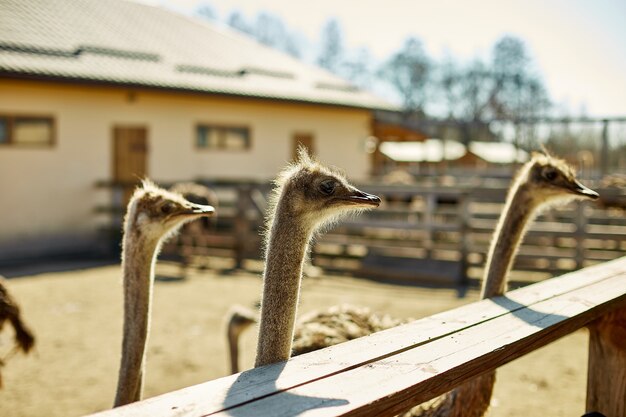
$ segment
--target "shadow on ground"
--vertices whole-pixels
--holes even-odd
[[[0,265],[0,275],[10,279],[47,273],[60,272],[66,272],[87,269],[97,267],[119,264],[119,259],[111,257],[107,258],[100,258],[68,259],[64,258],[48,259],[39,259],[26,262],[22,262],[6,265]]]

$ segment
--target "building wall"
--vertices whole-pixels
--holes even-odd
[[[107,191],[94,187],[96,181],[112,179],[112,132],[114,126],[145,126],[148,130],[148,174],[155,181],[173,181],[197,178],[244,178],[271,179],[291,157],[293,134],[301,132],[314,134],[317,155],[323,162],[342,167],[351,179],[362,180],[368,176],[369,160],[364,148],[365,139],[371,134],[371,111],[242,99],[213,97],[196,94],[173,93],[30,81],[0,80],[0,113],[50,115],[56,119],[56,143],[51,147],[36,148],[0,146],[0,260],[40,252],[61,251],[92,244],[98,228],[106,219],[93,214],[98,204],[107,204],[111,198]],[[195,126],[199,123],[231,124],[250,126],[253,147],[247,151],[201,150],[195,148]]]

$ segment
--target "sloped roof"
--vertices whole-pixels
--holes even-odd
[[[0,75],[27,76],[100,82],[253,97],[376,109],[396,109],[393,105],[374,95],[356,88],[346,81],[322,69],[305,64],[287,55],[267,47],[237,32],[152,6],[120,0],[1,0],[0,5]]]
[[[502,142],[483,142],[478,141],[470,143],[469,148],[470,151],[484,160],[490,163],[500,164],[523,163],[529,160],[529,154],[522,149],[516,148],[514,144]]]
[[[465,146],[457,142],[451,141],[446,141],[445,146],[443,141],[436,139],[426,139],[428,140],[417,142],[396,142],[390,141],[381,143],[380,147],[380,151],[387,156],[392,159],[399,162],[440,162],[444,160],[455,160],[463,156],[466,151]]]
[[[426,141],[420,142],[385,142],[381,143],[380,148],[381,152],[393,160],[400,162],[440,162],[444,160],[453,161],[463,157],[468,151],[464,144],[449,140],[445,142],[439,139],[427,139]],[[490,163],[499,164],[522,163],[528,160],[529,156],[527,152],[521,149],[516,148],[513,144],[507,143],[472,141],[469,146],[469,152]]]

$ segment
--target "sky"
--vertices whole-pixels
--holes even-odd
[[[330,18],[336,18],[342,26],[345,46],[349,48],[367,47],[374,57],[382,61],[400,48],[408,37],[415,36],[422,40],[429,55],[436,60],[449,53],[463,62],[476,57],[488,58],[494,42],[505,34],[514,35],[525,41],[536,68],[547,87],[553,101],[559,105],[566,106],[571,113],[577,115],[582,111],[591,116],[626,116],[626,0],[329,0],[302,1],[297,0],[134,0],[174,10],[189,15],[205,3],[211,6],[220,20],[225,20],[234,11],[240,11],[249,20],[253,20],[259,11],[269,12],[279,17],[292,29],[296,29],[311,40],[319,39],[322,28]]]

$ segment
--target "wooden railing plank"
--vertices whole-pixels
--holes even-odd
[[[626,257],[617,260],[588,268],[508,293],[506,297],[474,303],[366,337],[298,357],[287,362],[212,381],[148,400],[142,403],[102,413],[109,416],[160,415],[166,416],[177,415],[187,416],[204,415],[219,412],[225,408],[252,401],[257,405],[258,399],[320,379],[327,381],[334,375],[341,374],[340,380],[352,369],[366,368],[373,363],[385,363],[392,354],[396,360],[405,350],[414,351],[430,340],[424,349],[436,352],[433,343],[449,344],[449,340],[491,322],[500,323],[499,317],[514,317],[524,310],[539,308],[558,296],[575,305],[581,304],[571,298],[586,300],[585,293],[596,286],[606,288],[605,282],[617,285],[609,295],[615,297],[617,287],[626,281]],[[172,407],[179,407],[174,414]]]
[[[480,324],[454,334],[357,368],[308,383],[247,404],[210,415],[247,417],[266,415],[281,417],[378,416],[384,411],[393,415],[447,391],[470,378],[496,368],[578,329],[616,306],[626,306],[626,273],[592,285],[593,290],[582,288],[554,298]]]

